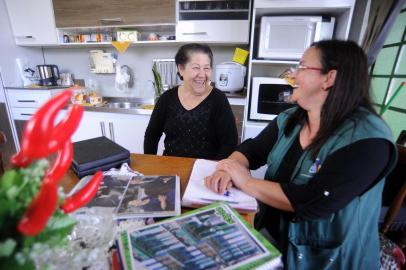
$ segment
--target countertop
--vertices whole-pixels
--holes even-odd
[[[153,104],[153,99],[140,98],[132,97],[103,97],[103,101],[107,101],[107,104],[103,106],[83,106],[84,110],[87,111],[97,112],[114,113],[130,114],[137,115],[151,115],[153,110],[154,109],[145,109],[141,107],[144,105]],[[138,104],[138,106],[131,108],[115,108],[109,107],[109,103],[117,103],[117,102],[121,103],[125,102],[129,103]],[[234,94],[233,96],[227,96],[229,99],[232,98],[241,99],[241,103],[237,103],[237,105],[244,104],[245,97],[239,96]],[[230,100],[230,104],[236,104]]]
[[[152,115],[152,109],[143,109],[142,106],[143,105],[153,104],[153,99],[142,98],[130,97],[103,97],[103,101],[107,101],[107,104],[100,106],[83,106],[85,112],[86,111],[98,112],[113,113],[129,114],[138,115]],[[115,108],[109,107],[108,103],[125,103],[123,102],[135,104],[138,104],[138,106],[130,108]]]
[[[16,90],[47,90],[62,89],[69,88],[66,86],[39,86],[29,87],[23,86],[19,87],[11,86],[6,86],[5,89]]]

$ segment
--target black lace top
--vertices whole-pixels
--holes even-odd
[[[178,87],[169,90],[162,95],[156,105],[153,112],[145,134],[144,143],[144,153],[149,154],[156,154],[158,142],[163,133],[165,133],[165,146],[164,155],[211,159],[217,160],[227,157],[236,147],[238,138],[235,120],[226,96],[219,90],[214,88],[208,96],[197,106],[190,110],[186,110],[182,105],[178,96]]]

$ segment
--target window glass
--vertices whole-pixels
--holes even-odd
[[[373,75],[390,75],[392,71],[392,69],[395,63],[395,60],[398,49],[397,45],[396,47],[390,47],[381,49],[377,57],[373,73]]]
[[[373,78],[371,82],[372,88],[372,98],[373,102],[378,104],[382,104],[387,90],[390,79],[388,78]]]
[[[406,18],[406,12],[403,12],[398,16],[389,33],[386,39],[385,44],[388,44],[397,43],[401,41],[404,30]]]
[[[405,114],[403,113],[391,110],[387,110],[383,115],[383,118],[388,124],[391,128],[394,140],[397,138],[402,130],[406,130],[406,127]]]
[[[399,57],[396,64],[395,71],[394,73],[397,75],[406,75],[406,45],[403,45],[400,52]]]
[[[390,106],[399,108],[406,109],[406,86],[403,86],[398,93],[394,99]],[[388,93],[388,96],[385,103],[389,102],[389,100],[395,93],[401,84],[406,79],[402,78],[393,78],[391,81]],[[404,120],[406,123],[406,116],[404,116]]]

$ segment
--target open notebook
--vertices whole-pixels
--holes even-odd
[[[222,201],[227,202],[232,207],[241,211],[257,211],[257,202],[255,198],[246,194],[237,188],[232,187],[229,191],[229,196],[218,194],[205,187],[204,182],[204,177],[212,174],[215,170],[217,162],[203,159],[197,159],[194,164],[190,178],[182,199],[182,206],[191,207],[196,207]]]

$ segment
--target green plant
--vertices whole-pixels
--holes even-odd
[[[75,220],[68,215],[64,214],[60,209],[56,210],[48,221],[45,229],[35,236],[28,236],[20,233],[17,226],[33,199],[35,198],[41,186],[42,180],[49,165],[46,160],[42,159],[34,162],[26,168],[19,168],[6,171],[0,179],[0,269],[35,269],[34,261],[36,256],[40,256],[39,252],[32,252],[40,246],[44,248],[51,248],[57,245],[61,245],[66,244],[67,236],[75,225]],[[63,192],[59,191],[59,200],[61,203],[64,199]],[[48,205],[41,205],[45,208]]]
[[[66,198],[63,192],[58,188],[58,184],[70,166],[73,154],[73,149],[70,138],[80,121],[84,109],[78,105],[74,105],[69,108],[65,118],[55,125],[55,119],[60,110],[66,106],[72,94],[72,90],[68,89],[52,98],[39,109],[26,124],[23,133],[20,151],[10,159],[15,168],[7,171],[0,178],[0,269],[34,269],[36,260],[44,251],[53,247],[67,242],[67,237],[75,224],[74,220],[67,214],[77,209],[91,200],[96,193],[102,179],[102,172],[97,172],[87,185],[71,197]],[[54,155],[53,162],[50,167],[45,158]]]
[[[154,78],[154,82],[155,96],[158,97],[162,94],[163,90],[163,88],[161,76],[157,68],[156,62],[154,62],[152,69],[153,74]]]

